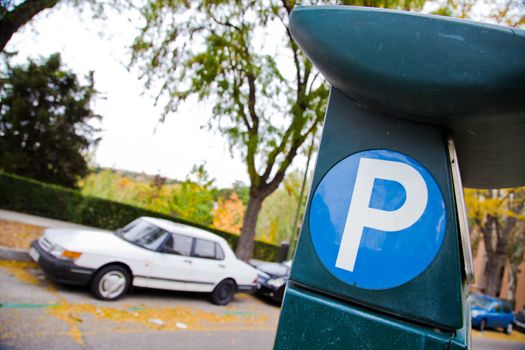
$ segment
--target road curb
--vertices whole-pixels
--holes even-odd
[[[10,248],[2,246],[0,246],[0,259],[6,260],[27,261],[32,261],[32,260],[29,254],[28,250],[22,249]]]

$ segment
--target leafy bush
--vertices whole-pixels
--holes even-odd
[[[190,222],[164,214],[120,203],[93,197],[83,196],[77,191],[2,172],[0,172],[0,208],[15,211],[46,217],[109,230],[114,230],[125,225],[140,216],[149,216],[161,218],[207,230],[224,238],[235,250],[238,240],[238,236],[234,234]],[[279,247],[263,242],[255,241],[254,258],[263,260],[274,261],[278,259]]]

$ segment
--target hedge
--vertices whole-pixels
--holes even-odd
[[[87,196],[83,196],[80,192],[59,186],[41,182],[27,178],[5,173],[0,171],[0,208],[15,211],[36,215],[109,230],[114,230],[123,226],[140,216],[148,216],[161,218],[207,230],[226,239],[234,250],[237,245],[239,236],[234,234],[197,224],[161,213],[125,204],[99,198]],[[265,242],[255,241],[254,258],[269,261],[277,261],[279,254],[279,247]]]

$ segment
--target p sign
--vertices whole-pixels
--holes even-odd
[[[312,240],[317,253],[324,266],[336,277],[346,283],[360,288],[371,289],[387,289],[401,285],[418,276],[427,268],[437,255],[444,239],[446,222],[445,207],[442,194],[434,178],[420,163],[401,153],[388,150],[371,150],[354,154],[337,163],[324,177],[319,184],[313,196],[309,219]]]

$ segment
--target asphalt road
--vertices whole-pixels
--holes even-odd
[[[509,341],[489,339],[480,338],[474,337],[472,347],[473,350],[525,350],[525,343]]]
[[[212,305],[204,295],[144,289],[135,289],[131,294],[116,302],[103,302],[92,298],[87,289],[69,287],[50,283],[43,277],[42,272],[30,263],[0,261],[0,349],[123,349],[127,350],[140,349],[246,349],[255,350],[272,349],[278,320],[279,308],[261,301],[250,295],[238,294],[232,303],[225,307]]]
[[[208,301],[205,295],[144,289],[136,289],[119,301],[113,302],[104,302],[94,299],[86,289],[54,284],[46,280],[41,272],[33,262],[13,262],[0,260],[0,349],[123,349],[127,350],[140,349],[215,349],[238,349],[259,350],[272,348],[278,320],[279,308],[249,295],[238,294],[232,303],[225,307],[215,306]],[[505,340],[487,339],[476,336],[473,340],[473,350],[512,350],[525,349],[525,343]],[[502,337],[499,333],[485,332],[483,336]]]

